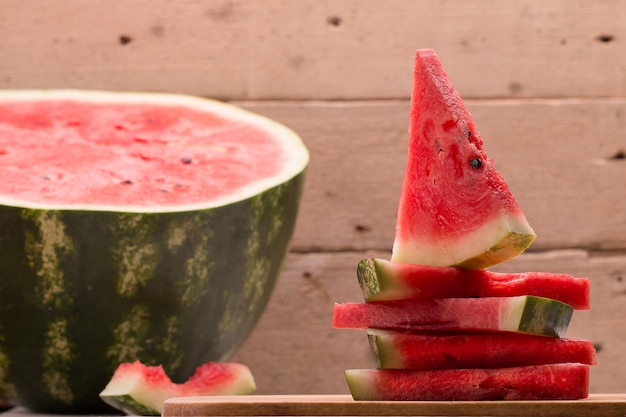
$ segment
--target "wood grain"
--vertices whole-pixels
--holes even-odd
[[[484,139],[486,149],[504,176],[538,236],[531,250],[544,250],[555,248],[587,248],[595,250],[625,250],[626,243],[626,158],[621,156],[626,152],[626,99],[598,99],[594,100],[469,100],[467,104]],[[292,102],[239,102],[245,107],[285,123],[300,134],[311,151],[311,163],[293,244],[295,251],[391,249],[395,230],[395,219],[407,150],[408,101],[379,101],[375,102],[308,103]]]
[[[479,0],[461,2],[385,0],[318,0],[249,2],[242,0],[110,0],[95,3],[82,0],[38,0],[34,2],[0,0],[0,88],[74,88],[163,91],[193,94],[227,100],[287,124],[303,137],[312,157],[291,252],[271,302],[255,331],[233,359],[250,365],[261,394],[346,394],[343,369],[374,366],[364,334],[330,328],[332,303],[361,300],[355,274],[356,263],[365,256],[388,257],[394,237],[396,211],[406,155],[409,99],[414,50],[425,47],[435,48],[453,82],[466,101],[487,147],[539,237],[527,253],[493,269],[511,271],[542,270],[590,277],[592,281],[592,309],[575,313],[569,335],[592,340],[598,349],[598,364],[591,369],[591,392],[626,392],[626,332],[623,325],[626,307],[626,55],[621,54],[626,33],[626,3],[615,0],[580,1],[550,0],[542,2]]]
[[[325,99],[338,100],[408,98],[413,55],[416,48],[435,47],[460,92],[468,98],[519,97],[620,97],[626,94],[626,56],[621,52],[626,30],[621,18],[626,12],[626,4],[617,0],[578,1],[554,0],[541,2],[478,0],[458,2],[388,0],[384,2],[352,0],[318,0],[249,2],[242,0],[113,0],[90,2],[80,0],[39,0],[32,2],[0,1],[0,88],[61,87],[172,91],[229,99]]]
[[[176,416],[418,416],[539,416],[543,417],[558,416],[581,417],[585,416],[621,417],[626,414],[626,394],[595,394],[583,400],[569,401],[562,400],[530,401],[486,401],[482,402],[462,401],[422,401],[418,402],[408,401],[354,401],[350,395],[269,396],[193,397],[172,398],[165,401],[162,413],[163,417]]]

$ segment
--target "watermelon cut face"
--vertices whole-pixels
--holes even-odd
[[[571,306],[555,300],[531,296],[513,297],[463,298],[416,300],[401,300],[364,303],[354,303],[334,304],[332,324],[334,328],[403,330],[420,331],[452,331],[475,332],[508,331],[550,336],[564,337],[573,313]]]
[[[75,91],[0,91],[0,160],[4,169],[0,173],[0,204],[21,207],[139,212],[183,211],[223,206],[256,195],[260,190],[272,188],[299,174],[308,160],[308,153],[294,132],[279,124],[262,117],[217,101],[186,96],[150,93],[137,94]]]
[[[387,260],[368,258],[359,262],[357,269],[358,280],[366,301],[379,301],[399,299],[421,299],[475,297],[506,297],[530,295],[558,300],[580,310],[587,310],[590,306],[590,281],[586,278],[580,278],[565,274],[556,274],[541,272],[507,273],[498,273],[486,270],[471,270],[453,267],[442,267],[393,262]]]
[[[408,158],[398,211],[396,231],[392,254],[392,261],[439,266],[456,266],[472,269],[482,269],[513,258],[525,250],[534,240],[535,234],[509,189],[503,177],[495,168],[493,162],[484,150],[483,141],[463,101],[454,88],[433,50],[419,50],[416,55],[410,117]]]
[[[379,369],[400,369],[423,370],[478,368],[501,368],[561,363],[580,363],[590,365],[596,364],[596,353],[593,344],[589,341],[502,332],[484,333],[411,333],[376,330],[368,330],[368,338]]]
[[[18,91],[0,93],[0,272],[0,354],[7,384],[16,391],[17,403],[34,411],[56,413],[95,413],[112,411],[97,397],[119,364],[138,360],[149,365],[161,364],[173,381],[185,381],[203,362],[228,360],[252,331],[266,306],[287,253],[295,225],[309,154],[299,137],[285,126],[235,107],[210,100],[167,94],[112,93],[88,91]]]
[[[195,372],[185,383],[174,384],[164,371],[162,366],[146,366],[138,361],[131,363],[125,363],[120,365],[109,382],[100,394],[102,400],[119,410],[131,415],[161,415],[162,407],[165,400],[173,397],[196,396],[233,395],[246,395],[255,391],[256,385],[249,368],[244,365],[234,362],[225,363],[209,362],[198,367]]]
[[[492,369],[461,369],[426,371],[403,370],[352,369],[345,372],[350,391],[355,400],[376,401],[468,401],[511,400],[576,400],[588,397],[589,373],[589,365],[575,363]]]

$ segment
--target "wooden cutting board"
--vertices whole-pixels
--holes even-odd
[[[591,394],[587,399],[571,401],[564,400],[526,401],[484,401],[480,402],[466,401],[354,401],[350,395],[263,395],[171,398],[164,403],[162,417],[205,416],[527,416],[554,417],[558,416],[579,417],[626,417],[626,394]]]

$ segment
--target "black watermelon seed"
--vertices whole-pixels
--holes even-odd
[[[192,163],[192,159],[187,157],[184,158],[182,158],[181,161],[183,164],[190,164]]]
[[[477,169],[481,167],[482,166],[482,162],[481,160],[477,158],[474,158],[470,160],[470,164],[472,168]]]

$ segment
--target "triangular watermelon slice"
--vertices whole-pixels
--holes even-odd
[[[416,55],[410,117],[410,132],[408,157],[399,206],[392,260],[410,263],[441,266],[458,266],[471,269],[483,269],[517,256],[533,242],[535,234],[504,180],[483,148],[483,141],[462,99],[454,88],[434,51],[429,49],[418,50]]]

